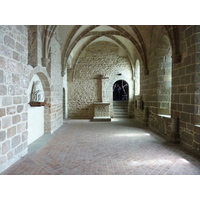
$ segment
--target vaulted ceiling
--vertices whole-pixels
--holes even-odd
[[[52,29],[54,33],[58,34],[61,40],[62,57],[62,61],[63,73],[66,68],[72,68],[76,63],[79,57],[86,47],[91,44],[98,41],[106,41],[111,42],[119,46],[120,49],[125,52],[133,66],[138,58],[140,59],[148,75],[148,57],[150,49],[152,31],[154,27],[153,25],[62,25],[56,26],[50,25],[52,26],[46,26],[47,33],[46,46],[48,46],[51,40],[52,35],[51,32]],[[170,40],[173,51],[173,56],[177,56],[179,60],[179,51],[178,26],[162,26],[166,31]]]
[[[86,47],[92,43],[99,41],[106,41],[111,42],[115,44],[124,51],[129,58],[131,63],[135,63],[135,56],[140,57],[142,61],[145,66],[147,65],[147,55],[150,43],[151,33],[152,26],[148,25],[149,26],[138,26],[130,25],[132,26],[124,25],[82,25],[83,26],[76,25],[74,26],[71,25],[67,26],[58,26],[57,31],[63,42],[62,51],[62,65],[71,68],[76,62],[81,53]]]

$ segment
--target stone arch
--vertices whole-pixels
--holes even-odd
[[[110,26],[116,28],[116,30],[120,31],[121,32],[125,35],[125,37],[129,38],[130,40],[134,45],[138,51],[140,55],[142,63],[143,63],[144,69],[144,74],[147,75],[149,74],[149,70],[148,66],[147,57],[146,48],[143,40],[138,30],[135,26],[131,26],[132,30],[134,31],[137,36],[139,40],[139,44],[136,40],[120,27],[115,25]]]
[[[165,25],[164,28],[166,29],[168,36],[169,39],[171,44],[172,50],[173,48],[172,55],[172,60],[173,64],[175,64],[180,63],[182,59],[181,55],[180,44],[180,40],[178,30],[178,26],[176,25]]]
[[[28,144],[30,144],[36,140],[44,134],[44,107],[42,106],[35,106],[29,105],[28,108]],[[34,84],[37,82],[37,87],[39,87],[40,91],[43,92],[44,92],[44,90],[42,86],[41,80],[37,74],[35,74],[32,78],[29,84],[28,91],[28,101],[31,102],[32,100],[32,92]]]
[[[119,100],[122,101],[128,101],[129,97],[129,86],[128,82],[122,79],[121,79],[117,81],[113,84],[113,101]]]
[[[109,35],[119,35],[126,38],[130,40],[135,47],[139,53],[141,57],[141,59],[145,68],[145,74],[148,74],[148,70],[146,54],[144,47],[142,49],[141,47],[135,39],[127,32],[123,29],[118,26],[114,26],[110,25],[110,27],[114,28],[118,31],[99,32],[91,32],[90,34],[90,31],[97,27],[98,27],[98,25],[94,25],[89,27],[85,30],[73,40],[75,41],[70,44],[70,41],[68,40],[65,45],[62,55],[62,67],[63,67],[62,71],[64,72],[67,61],[70,55],[70,53],[78,42],[82,39],[89,35],[98,35],[103,36],[104,34]],[[76,27],[78,28],[73,31],[73,35],[70,36],[70,38],[72,38],[80,27]]]
[[[50,56],[49,58],[50,53],[51,45],[50,46],[53,37],[55,34],[56,28],[57,30],[57,25],[45,25],[44,28],[43,34],[42,53],[43,57],[42,58],[42,65],[45,67],[47,67],[50,61]]]
[[[72,80],[74,80],[76,69],[76,65],[81,54],[86,48],[88,46],[98,38],[102,36],[95,36],[93,37],[86,42],[84,44],[80,49],[76,55],[74,61],[72,65],[72,71],[73,69],[72,76]],[[128,58],[131,65],[132,70],[133,68],[133,64],[130,52],[128,50],[120,41],[115,38],[116,37],[110,36],[105,34],[105,37],[107,37],[113,40],[113,45],[114,44],[115,44],[114,42],[116,42],[119,46],[121,48],[126,52]]]
[[[110,95],[109,100],[112,104],[113,100],[113,87],[114,83],[116,83],[118,81],[123,80],[127,82],[128,86],[128,100],[129,102],[133,101],[134,97],[134,81],[122,73],[123,74],[117,73],[119,74],[115,74],[118,76],[112,77],[112,79],[109,79],[108,84],[109,91],[108,91]]]
[[[50,80],[46,71],[41,67],[35,67],[32,72],[29,76],[29,80],[32,80],[35,74],[36,75],[38,76],[40,80],[44,91],[45,101],[47,106],[45,106],[44,113],[44,133],[47,134],[51,133],[51,114],[50,116],[51,110],[50,104],[51,102],[51,93],[50,84]],[[30,86],[30,83],[29,84]]]
[[[119,48],[116,44],[110,43],[106,41],[99,41],[92,44],[87,47],[87,51],[84,55],[80,56],[79,62],[78,62],[76,67],[77,73],[75,73],[75,77],[74,81],[68,79],[68,110],[69,118],[90,118],[93,114],[93,102],[100,101],[100,94],[99,90],[100,82],[97,78],[99,74],[109,78],[102,81],[102,84],[104,89],[102,92],[103,101],[110,103],[110,107],[112,107],[113,97],[113,83],[116,81],[121,79],[126,80],[131,88],[130,91],[132,92],[131,96],[133,100],[133,86],[132,71],[130,63],[127,57],[119,57]],[[109,52],[113,52],[110,55]],[[69,73],[67,74],[71,77]]]
[[[113,116],[113,107],[114,103],[113,98],[113,87],[114,83],[118,81],[123,80],[127,82],[129,87],[128,92],[128,105],[131,109],[131,105],[133,101],[134,97],[134,81],[132,79],[128,79],[123,73],[120,75],[116,75],[118,76],[111,78],[113,79],[109,79],[108,84],[108,89],[107,93],[111,95],[109,96],[110,108],[110,115]],[[129,111],[130,113],[133,111]]]
[[[64,68],[70,54],[70,53],[74,47],[78,42],[79,40],[83,38],[85,34],[86,34],[93,29],[97,27],[97,25],[93,25],[89,27],[80,34],[75,40],[76,41],[71,43],[73,44],[70,44],[71,40],[75,35],[77,31],[78,31],[81,26],[76,26],[71,33],[68,39],[65,44],[62,55],[62,64],[63,68]]]
[[[42,84],[42,85],[44,89],[45,97],[47,102],[50,102],[50,92],[51,94],[50,85],[50,80],[49,76],[46,71],[47,70],[42,67],[37,66],[37,68],[36,66],[30,74],[28,78],[30,80],[32,79],[35,74],[36,74],[40,77]]]

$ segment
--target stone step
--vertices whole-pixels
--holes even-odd
[[[122,110],[120,111],[124,110],[128,111],[128,108],[126,107],[113,107],[113,110],[118,111],[119,111]]]
[[[127,113],[113,113],[113,116],[129,116],[129,114]]]
[[[114,108],[113,106],[113,113],[114,111],[119,112],[124,112],[124,111],[128,112],[128,108],[127,107],[125,108]]]
[[[113,105],[128,105],[128,101],[113,101]]]
[[[115,107],[128,107],[128,104],[114,104],[116,105],[112,105]]]
[[[114,114],[118,114],[122,115],[125,114],[123,115],[128,115],[128,112],[126,111],[118,111],[120,112],[113,111]]]
[[[113,115],[114,118],[129,118],[129,115]]]
[[[118,113],[121,114],[119,113],[128,114],[128,110],[113,110],[113,113]]]
[[[127,104],[126,106],[113,106],[113,108],[118,109],[128,109],[128,108]]]
[[[129,118],[128,107],[128,101],[113,101],[113,117],[116,118]]]

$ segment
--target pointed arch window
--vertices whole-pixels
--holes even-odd
[[[156,52],[159,62],[157,74],[157,81],[158,86],[157,88],[158,106],[158,114],[161,115],[170,116],[171,114],[171,97],[172,77],[172,50],[170,42],[167,36],[163,36],[157,48],[157,52]]]
[[[140,64],[139,60],[136,61],[135,70],[135,95],[140,95]]]

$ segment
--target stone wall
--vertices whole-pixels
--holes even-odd
[[[195,106],[200,105],[194,99],[199,99],[198,92],[199,91],[198,86],[200,82],[199,76],[199,72],[198,70],[200,62],[199,61],[200,56],[199,52],[200,42],[200,26],[183,26],[182,29],[181,42],[181,46],[183,59],[181,64],[175,66],[173,72],[173,94],[172,98],[173,100],[172,104],[173,108],[172,107],[173,116],[179,117],[179,125],[180,123],[179,131],[181,139],[182,144],[186,147],[192,150],[199,152],[200,150],[200,127],[196,126],[199,123],[197,119],[200,114],[196,111],[195,113]]]
[[[172,83],[171,85],[172,79],[171,80],[172,66],[172,49],[170,43],[170,42],[167,36],[163,36],[160,41],[159,41],[155,51],[157,59],[159,59],[160,62],[159,63],[157,74],[157,84],[158,108],[158,113],[161,115],[171,115],[171,89]]]
[[[60,45],[58,41],[54,38],[51,44],[51,61],[50,65],[51,69],[51,131],[52,133],[60,127],[63,123],[63,99],[63,80],[61,76],[61,54]]]
[[[62,99],[62,87],[64,81],[67,88],[66,81],[61,76],[61,57],[60,44],[55,37],[52,39],[51,46],[51,62],[47,68],[41,65],[42,51],[43,45],[42,39],[43,29],[38,26],[0,26],[0,172],[8,167],[28,152],[28,139],[29,135],[28,126],[31,122],[28,113],[30,97],[30,91],[27,89],[31,87],[33,77],[37,76],[41,82],[44,90],[46,105],[43,109],[42,116],[40,116],[44,121],[42,133],[51,134],[61,126],[63,122]],[[39,108],[33,107],[31,109],[33,112]],[[41,134],[38,136],[34,136],[34,140],[41,136]],[[37,130],[36,129],[31,131],[33,132]]]
[[[145,105],[149,108],[149,112],[150,114],[148,120],[149,127],[155,131],[160,133],[168,139],[171,129],[171,119],[170,121],[171,113],[171,89],[172,79],[171,75],[173,66],[172,64],[171,57],[172,54],[171,47],[172,46],[169,41],[168,35],[164,27],[160,26],[155,26],[152,32],[151,41],[151,49],[149,57],[149,75],[146,75],[145,77],[147,85],[145,84],[141,87],[146,89],[143,93]]]
[[[155,53],[156,41],[167,35],[165,29],[158,25],[152,33],[152,41],[154,41],[151,45],[151,52],[149,56],[149,75],[144,75],[142,66],[141,71],[141,95],[144,100],[144,106],[148,108],[149,112],[148,117],[148,126],[155,131],[161,134],[169,140],[180,141],[183,146],[196,153],[200,153],[200,142],[199,111],[199,62],[200,36],[199,32],[200,30],[199,26],[181,26],[179,32],[182,60],[180,63],[173,63],[172,67],[171,112],[171,116],[159,116],[160,112],[159,110],[160,106],[160,102],[158,96],[159,94],[157,90],[158,86],[158,80],[159,76],[158,71],[160,64],[164,61],[156,58]],[[145,111],[138,108],[135,111],[135,118],[144,123]],[[173,134],[172,120],[177,117],[177,132],[175,136]]]
[[[29,81],[26,73],[28,48],[28,32],[27,27],[23,26],[0,26],[0,172],[8,166],[10,165],[26,153],[28,148],[27,137],[28,137],[27,124],[28,116],[27,111],[28,105],[27,90]]]
[[[94,112],[93,103],[100,101],[100,80],[95,78],[102,74],[110,79],[103,79],[103,100],[110,103],[110,115],[112,118],[113,112],[113,84],[119,80],[125,80],[129,85],[129,114],[141,122],[170,140],[174,138],[179,140],[183,146],[198,153],[200,152],[200,60],[200,26],[179,26],[180,47],[182,59],[180,63],[172,61],[171,94],[171,110],[170,104],[166,104],[162,99],[165,95],[165,90],[169,94],[169,87],[164,88],[170,78],[169,71],[166,67],[166,51],[170,45],[165,43],[161,45],[160,41],[169,34],[163,26],[155,26],[152,32],[150,53],[147,55],[148,61],[149,74],[147,76],[142,62],[137,55],[136,57],[140,60],[140,95],[134,97],[134,92],[133,69],[125,52],[121,54],[121,49],[115,44],[108,42],[96,42],[89,45],[81,55],[76,65],[73,69],[68,69],[64,77],[61,77],[61,44],[57,34],[53,37],[50,43],[49,66],[43,67],[41,61],[43,49],[43,28],[39,26],[0,26],[0,172],[8,167],[22,156],[28,152],[28,122],[29,94],[28,89],[31,83],[32,78],[37,75],[41,81],[44,90],[46,102],[49,105],[44,108],[44,133],[48,134],[52,133],[62,125],[63,121],[63,87],[65,88],[66,98],[66,115],[70,118],[79,118],[92,119]],[[173,38],[168,38],[171,44],[172,56],[174,49],[173,42],[177,41]],[[178,119],[178,129],[174,128],[173,119]],[[168,116],[161,116],[158,114],[167,114]],[[166,110],[162,112],[161,107]],[[170,113],[164,112],[168,109]],[[175,130],[177,135],[173,135]],[[143,109],[141,106],[143,101]]]
[[[103,98],[104,102],[110,102],[110,114],[112,117],[113,88],[113,84],[118,80],[124,80],[128,82],[130,94],[129,93],[130,103],[133,99],[133,90],[132,71],[130,63],[127,57],[119,57],[119,47],[109,42],[97,42],[92,44],[91,44],[81,56],[74,70],[68,70],[68,114],[70,118],[82,118],[91,119],[94,114],[93,103],[100,101],[101,96],[100,91],[100,80],[95,78],[101,74],[110,78],[103,80]],[[117,75],[118,73],[122,73],[122,76]]]

